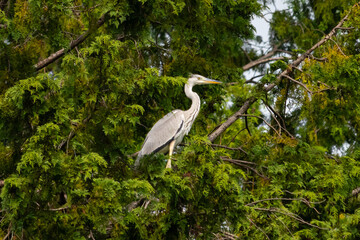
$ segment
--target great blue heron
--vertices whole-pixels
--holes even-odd
[[[191,108],[186,111],[175,110],[167,114],[154,125],[147,135],[145,140],[135,162],[135,167],[140,166],[140,159],[145,155],[156,153],[165,153],[169,152],[169,158],[166,165],[166,168],[171,168],[171,157],[174,149],[182,140],[184,136],[188,134],[194,121],[198,114],[200,109],[200,99],[197,93],[193,92],[192,89],[194,85],[211,84],[217,84],[221,83],[220,81],[209,79],[200,75],[192,74],[185,85],[184,89],[186,96],[192,100]]]

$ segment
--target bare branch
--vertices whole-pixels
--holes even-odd
[[[352,27],[339,27],[336,29],[345,30],[352,30],[356,28]]]
[[[247,217],[248,220],[259,230],[266,236],[266,238],[270,240],[270,239],[264,230],[257,226],[251,219]]]
[[[249,162],[246,163],[242,163],[245,161],[241,160],[231,159],[223,157],[220,158],[224,161],[226,161],[232,163],[238,166],[243,167],[254,172],[254,173],[260,177],[265,179],[269,179],[268,177],[258,172],[255,168],[248,166]]]
[[[290,67],[285,70],[277,76],[277,82],[270,84],[264,88],[264,91],[267,92],[273,89],[281,79],[287,75],[292,72],[292,68],[300,65],[300,63],[304,61],[307,57],[311,55],[311,53],[323,44],[336,33],[336,30],[340,27],[342,27],[343,23],[348,19],[350,12],[330,31],[330,33],[324,37],[318,42],[304,53],[297,58],[290,66]],[[250,108],[250,106],[258,100],[256,97],[252,96],[246,100],[241,108],[235,113],[231,116],[215,130],[210,134],[209,134],[208,138],[212,143],[219,136],[229,127],[240,117]]]
[[[51,211],[61,211],[71,208],[68,206],[67,207],[63,207],[54,209],[51,208],[47,210]]]
[[[257,165],[256,163],[248,161],[240,160],[236,159],[232,159],[225,157],[221,157],[223,156],[219,157],[224,161],[227,161],[235,163],[241,163],[251,165]]]
[[[282,224],[288,231],[293,238],[293,235],[291,231],[290,230],[286,225],[278,216],[274,214],[275,215],[269,215],[271,216],[275,216],[276,220],[280,221]]]
[[[108,13],[105,13],[105,14],[101,16],[94,27],[92,27],[83,34],[79,36],[76,40],[72,41],[68,49],[63,48],[56,52],[52,54],[47,58],[41,61],[34,65],[34,66],[37,71],[43,68],[52,63],[58,59],[64,56],[65,54],[66,53],[70,51],[80,44],[93,32],[104,24]]]
[[[91,230],[90,231],[88,238],[91,238],[92,240],[96,240],[95,239]]]
[[[75,131],[82,127],[81,125],[76,127],[78,128],[74,130],[74,129],[71,130],[67,138],[63,139],[63,140],[57,147],[58,150],[62,149],[62,148],[65,144],[66,142],[66,153],[68,153],[69,143],[69,142],[75,135]],[[90,113],[89,116],[82,121],[82,125],[86,124],[91,118],[92,115]]]
[[[248,154],[248,153],[240,147],[234,148],[218,144],[212,144],[209,146],[215,147],[227,149],[229,150],[240,151],[246,154],[247,156]]]
[[[312,96],[313,92],[306,87],[306,85],[292,78],[288,75],[283,76],[287,78],[290,80],[300,85],[304,88],[305,88],[307,92],[309,92]]]
[[[272,107],[265,102],[264,102],[266,107],[267,107],[270,113],[275,120],[278,124],[280,128],[284,130],[292,139],[296,139],[295,136],[292,135],[286,128],[284,119],[283,119],[279,113],[275,111]],[[274,114],[281,119],[282,123],[281,125],[279,122],[274,115]]]
[[[280,138],[281,136],[281,134],[270,124],[263,118],[259,116],[246,114],[242,114],[241,116],[252,117],[258,118],[264,121],[264,123],[274,130]]]
[[[262,59],[260,58],[256,60],[250,62],[242,67],[243,71],[246,71],[258,65],[272,61],[281,60],[285,59],[285,57],[281,57],[283,56],[279,57],[275,57]]]
[[[0,180],[0,187],[3,187],[4,185],[4,180]]]
[[[347,55],[344,53],[339,45],[334,39],[330,38],[330,40],[334,42],[338,49],[344,57],[345,56]]]
[[[326,62],[329,60],[326,58],[319,58],[312,56],[314,55],[309,55],[308,58],[321,62]]]
[[[288,212],[278,208],[255,208],[255,207],[252,209],[260,211],[265,211],[269,212],[278,213],[288,216],[302,223],[315,228],[322,230],[330,230],[327,228],[319,227],[319,226],[312,224],[304,220],[297,215],[291,212]]]
[[[323,202],[311,202],[304,198],[267,198],[269,199],[264,199],[258,200],[244,205],[246,206],[250,206],[266,201],[278,201],[276,200],[285,201],[300,201],[304,203],[309,206],[309,204],[319,204]]]
[[[350,197],[358,196],[358,195],[360,192],[360,187],[358,187],[353,190],[352,191]]]

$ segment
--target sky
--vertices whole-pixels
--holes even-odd
[[[258,35],[262,37],[263,43],[257,45],[260,50],[261,48],[265,51],[268,50],[268,51],[272,49],[270,49],[269,40],[269,28],[270,26],[268,22],[271,18],[272,14],[267,14],[270,13],[274,12],[277,10],[282,10],[287,8],[286,1],[284,0],[274,0],[274,4],[269,4],[269,9],[264,9],[263,14],[266,19],[266,20],[262,17],[257,17],[256,15],[252,21],[252,25],[255,27],[256,31],[256,35]],[[247,79],[248,80],[257,75],[259,75],[259,73],[250,69],[250,70],[244,72],[245,79]]]
[[[268,42],[269,24],[268,22],[261,17],[255,17],[252,21],[253,26],[256,28],[256,35],[260,35],[262,38],[264,42]],[[274,3],[276,4],[271,4],[269,5],[269,9],[263,11],[263,14],[267,20],[270,20],[271,16],[271,14],[268,14],[266,13],[273,12],[276,10],[282,10],[287,8],[286,1],[284,0],[275,0]]]

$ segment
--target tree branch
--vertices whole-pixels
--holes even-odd
[[[72,129],[69,134],[67,138],[63,139],[63,141],[57,146],[57,150],[58,150],[62,149],[66,142],[66,153],[68,153],[68,149],[69,145],[68,147],[69,142],[75,135],[76,134],[75,131],[78,130],[90,120],[92,116],[92,114],[88,114],[90,115],[82,121],[82,125],[78,126],[77,127],[76,129]]]
[[[277,76],[277,82],[270,84],[264,88],[264,92],[268,92],[274,88],[281,79],[287,75],[292,72],[293,67],[299,66],[301,62],[303,62],[307,57],[311,55],[311,53],[323,44],[328,40],[335,34],[337,29],[339,29],[348,18],[351,11],[330,31],[330,33],[324,37],[318,42],[304,53],[297,58],[290,66],[290,67],[285,70]],[[250,108],[250,106],[258,100],[256,97],[252,96],[246,100],[241,108],[231,116],[214,131],[208,135],[208,139],[212,142],[219,136]]]
[[[291,212],[284,211],[278,208],[257,208],[255,207],[252,209],[260,211],[265,211],[269,212],[278,213],[288,216],[302,223],[315,228],[322,230],[330,230],[327,228],[319,227],[319,226],[312,224],[308,222],[307,222],[301,218],[297,215]]]
[[[306,85],[294,79],[287,75],[283,76],[294,82],[298,84],[299,85],[301,85],[305,90],[306,88],[306,91],[310,93],[312,96],[313,92],[306,87]]]
[[[248,154],[248,153],[240,147],[234,148],[218,144],[211,144],[212,147],[224,148],[225,149],[237,151],[240,151],[246,154],[247,156]]]
[[[100,17],[95,26],[92,27],[83,34],[78,37],[78,38],[71,42],[69,48],[67,49],[64,48],[52,54],[47,58],[43,60],[42,60],[36,64],[34,66],[36,70],[37,71],[43,68],[52,63],[58,59],[64,56],[65,54],[66,53],[70,51],[80,44],[93,32],[104,24],[108,13],[106,13]]]
[[[254,67],[255,66],[272,61],[281,60],[285,59],[285,57],[281,57],[283,56],[279,57],[275,57],[262,59],[260,58],[256,60],[250,62],[242,67],[243,71],[246,71]]]
[[[243,160],[231,159],[225,157],[221,157],[222,160],[225,161],[232,163],[238,166],[243,167],[254,172],[254,173],[260,177],[265,179],[269,179],[270,178],[258,172],[255,168],[249,166],[247,165],[251,163],[250,162],[244,161]],[[247,163],[244,163],[245,162]]]
[[[270,240],[269,236],[268,236],[264,230],[256,225],[251,219],[247,217],[247,218],[250,222],[251,223],[265,235],[268,240]]]
[[[4,185],[4,180],[0,180],[0,187],[3,187]]]
[[[252,68],[253,67],[263,63],[266,63],[272,61],[285,59],[285,57],[271,57],[278,52],[279,52],[279,46],[283,43],[279,43],[281,44],[276,45],[271,51],[257,59],[258,60],[251,61],[242,67],[243,71],[246,71]]]

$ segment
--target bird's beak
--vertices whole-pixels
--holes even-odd
[[[222,82],[220,81],[215,80],[207,78],[206,79],[204,82],[204,83],[211,84],[222,84]]]

